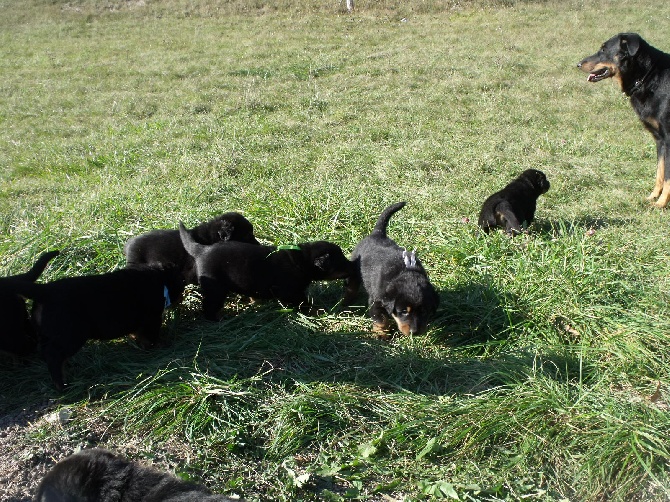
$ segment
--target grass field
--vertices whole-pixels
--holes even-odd
[[[359,2],[352,15],[339,2],[171,0],[160,1],[2,0],[0,6],[0,273],[7,275],[24,271],[43,250],[61,249],[42,280],[109,271],[124,265],[123,245],[129,237],[151,229],[192,225],[225,211],[238,210],[251,220],[261,241],[278,245],[327,238],[350,252],[386,205],[404,199],[409,204],[391,220],[390,235],[401,245],[416,249],[440,293],[441,306],[427,334],[384,341],[372,335],[364,307],[340,311],[340,283],[314,284],[309,295],[327,314],[312,318],[270,302],[251,305],[232,297],[225,320],[213,324],[201,318],[197,290],[167,316],[162,347],[145,352],[128,340],[89,344],[67,364],[70,387],[62,396],[53,389],[45,365],[36,357],[20,363],[0,358],[0,414],[9,414],[49,401],[72,414],[67,424],[46,424],[22,439],[29,450],[56,436],[72,448],[99,444],[147,463],[160,456],[180,476],[204,482],[214,491],[254,500],[666,500],[670,494],[670,346],[669,212],[651,207],[644,199],[653,186],[656,158],[654,143],[613,81],[589,84],[575,64],[618,31],[637,31],[653,45],[670,52],[670,6],[656,1],[476,1]],[[544,170],[553,186],[539,201],[536,222],[519,238],[481,234],[474,223],[483,200],[527,167]]]

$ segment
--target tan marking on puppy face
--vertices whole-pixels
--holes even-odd
[[[399,318],[394,315],[393,316],[393,317],[396,322],[398,328],[404,336],[405,335],[410,335],[411,333],[411,327],[409,323],[402,322]]]

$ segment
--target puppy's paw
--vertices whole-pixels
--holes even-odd
[[[372,332],[376,335],[376,337],[382,340],[388,341],[392,338],[391,327],[389,323],[383,322],[373,322]]]

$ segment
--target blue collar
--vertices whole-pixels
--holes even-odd
[[[164,299],[164,308],[168,308],[171,304],[171,302],[167,286],[164,286],[164,293],[163,291]]]

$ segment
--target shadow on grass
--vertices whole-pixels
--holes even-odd
[[[230,316],[218,323],[204,321],[193,306],[180,308],[167,322],[161,346],[143,351],[130,338],[108,342],[90,342],[66,363],[67,390],[61,394],[54,390],[45,364],[36,356],[17,365],[0,365],[0,417],[34,406],[63,405],[101,400],[134,388],[144,380],[171,368],[169,380],[188,382],[203,374],[222,381],[260,377],[261,382],[284,387],[302,383],[352,384],[365,388],[430,395],[474,394],[494,387],[508,385],[525,378],[539,366],[547,368],[552,378],[565,380],[577,371],[579,361],[568,353],[536,353],[518,345],[517,336],[526,329],[526,319],[504,307],[511,301],[494,288],[485,284],[467,284],[440,293],[441,306],[426,335],[405,337],[397,336],[390,341],[380,340],[369,331],[370,322],[363,311],[309,317],[283,309],[274,302],[252,305],[240,301],[230,312]],[[330,305],[337,301],[339,293],[327,287],[318,304]]]
[[[553,237],[559,234],[569,234],[582,233],[589,230],[596,231],[611,228],[625,227],[631,224],[634,220],[631,218],[616,218],[586,215],[570,220],[559,220],[555,221],[539,219],[533,223],[533,231],[540,235]]]

